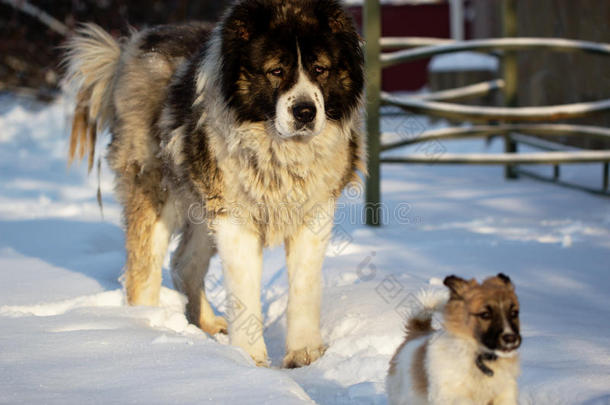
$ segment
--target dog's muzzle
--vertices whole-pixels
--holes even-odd
[[[315,83],[302,71],[299,74],[296,84],[278,98],[276,109],[275,127],[279,135],[284,138],[288,138],[296,136],[314,136],[320,133],[324,129],[326,122],[324,99],[322,92],[319,86]]]
[[[295,126],[299,129],[304,127],[313,122],[316,116],[317,109],[313,102],[298,102],[292,109],[292,113],[295,119]]]
[[[500,336],[500,349],[505,352],[509,352],[516,349],[520,346],[521,342],[521,338],[519,334],[515,333],[505,333]]]

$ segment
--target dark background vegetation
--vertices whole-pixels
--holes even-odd
[[[60,46],[64,40],[63,36],[47,27],[35,18],[24,13],[7,4],[0,2],[0,90],[11,90],[18,91],[25,88],[34,89],[42,98],[56,90],[59,80]],[[172,0],[33,0],[29,2],[52,16],[64,24],[70,29],[74,29],[79,22],[95,22],[117,36],[128,33],[131,27],[139,28],[159,24],[193,20],[216,21],[229,1],[220,0],[206,1]]]

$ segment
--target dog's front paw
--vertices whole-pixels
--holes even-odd
[[[322,356],[326,350],[326,346],[322,345],[321,346],[310,348],[312,347],[307,347],[297,350],[293,350],[287,353],[283,360],[283,368],[296,368],[308,365],[310,364]]]
[[[266,349],[260,350],[252,350],[252,348],[247,352],[254,361],[257,367],[266,367],[266,368],[270,367],[270,363],[268,357]]]
[[[260,367],[269,368],[270,365],[269,362],[268,358],[266,356],[263,358],[259,358],[252,356],[253,360],[254,360],[257,367]]]

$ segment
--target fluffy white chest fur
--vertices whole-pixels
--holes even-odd
[[[394,373],[389,374],[387,380],[387,390],[391,405],[417,405],[421,404],[446,405],[517,405],[517,384],[516,379],[519,373],[519,362],[517,353],[510,357],[500,357],[496,360],[484,363],[493,371],[493,376],[485,375],[475,364],[478,349],[476,343],[452,335],[444,331],[437,331],[431,335],[410,341],[397,353]],[[423,362],[417,362],[418,351],[423,351]],[[423,382],[427,385],[422,389]]]

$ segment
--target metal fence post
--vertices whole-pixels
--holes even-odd
[[[502,59],[502,73],[505,84],[504,91],[504,102],[506,107],[517,107],[518,77],[518,70],[516,53],[513,51],[504,51]],[[517,37],[517,0],[502,0],[502,31],[503,37]],[[505,153],[517,153],[517,143],[511,139],[510,134],[506,134],[504,138],[505,140]],[[517,176],[513,165],[505,165],[505,177],[509,179],[515,179]]]
[[[381,226],[380,219],[380,142],[380,110],[381,70],[380,55],[381,49],[380,45],[381,29],[381,9],[379,0],[364,0],[363,21],[364,34],[366,43],[364,48],[366,73],[366,125],[368,156],[367,166],[368,172],[368,177],[366,181],[365,206],[365,224],[372,226]]]

